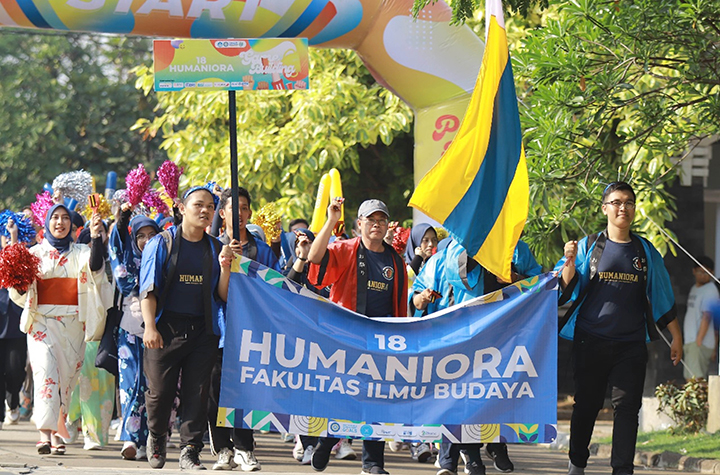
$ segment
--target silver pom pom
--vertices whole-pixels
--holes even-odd
[[[80,211],[87,205],[88,197],[92,192],[92,177],[90,173],[82,170],[64,173],[55,178],[52,184],[53,191],[59,192],[65,197],[71,198],[78,202],[76,211]]]

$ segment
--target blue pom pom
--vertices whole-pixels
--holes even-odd
[[[31,242],[35,239],[36,233],[31,220],[21,213],[15,213],[9,210],[4,210],[0,215],[0,234],[10,240],[10,234],[6,227],[9,219],[13,219],[18,229],[18,242]]]

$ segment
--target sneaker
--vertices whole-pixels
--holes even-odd
[[[167,447],[167,434],[156,438],[150,433],[147,440],[147,456],[149,465],[155,469],[159,469],[163,467],[166,461]]]
[[[147,458],[147,451],[146,446],[142,446],[138,448],[138,449],[135,460],[146,460]]]
[[[137,452],[137,447],[135,443],[131,441],[126,441],[123,446],[121,453],[122,458],[126,460],[136,460]]]
[[[233,451],[229,448],[226,447],[221,449],[217,455],[217,462],[213,465],[212,470],[231,470],[237,466],[234,460],[233,455]]]
[[[6,414],[5,423],[8,425],[15,425],[18,423],[20,416],[20,409],[18,406],[17,408],[7,411]],[[0,421],[0,429],[2,425],[2,421]]]
[[[479,464],[474,461],[469,461],[465,466],[465,472],[471,475],[486,475],[486,470],[485,466],[481,463]]]
[[[80,419],[73,421],[68,421],[64,424],[69,435],[69,438],[63,438],[64,444],[72,444],[76,442],[78,438],[78,436],[81,431],[80,424]]]
[[[86,439],[84,443],[83,449],[87,451],[97,451],[102,450],[102,448],[101,444],[96,441],[94,441],[90,439]]]
[[[296,436],[296,443],[294,447],[292,452],[294,457],[298,462],[302,462],[304,455],[304,449],[301,440],[299,436]]]
[[[253,451],[249,451],[245,450],[235,449],[234,462],[239,466],[242,471],[250,472],[251,471],[257,471],[261,470],[261,466],[255,456]]]
[[[419,461],[417,462],[423,463],[427,462],[432,455],[430,447],[425,443],[421,443],[416,446],[411,446],[410,451],[411,449],[411,455],[413,459]]]
[[[293,434],[286,433],[282,433],[284,434],[281,434],[281,441],[284,443],[288,443],[293,442],[295,438]]]
[[[458,473],[448,469],[441,469],[435,474],[438,475],[458,475],[456,474]]]
[[[200,462],[200,451],[195,447],[191,445],[186,445],[181,451],[179,459],[179,466],[181,470],[207,470]]]
[[[400,441],[393,440],[388,442],[388,446],[392,452],[397,452],[407,447],[407,446],[404,442]]]
[[[377,474],[384,475],[389,475],[389,472],[386,471],[382,468],[378,466],[372,466],[374,467],[367,468],[363,468],[361,472],[361,475],[373,475]]]
[[[486,452],[493,461],[495,469],[501,472],[508,473],[514,471],[514,466],[509,458],[506,444],[488,444],[486,447]]]
[[[570,460],[568,467],[568,475],[584,475],[586,470],[582,467],[575,466]]]
[[[314,450],[311,459],[311,467],[316,471],[324,471],[328,464],[331,453],[329,451],[325,451],[319,452]]]
[[[335,458],[341,460],[354,460],[358,457],[356,453],[352,447],[348,439],[342,439],[340,443],[338,449],[337,447]]]
[[[310,465],[312,460],[312,456],[314,452],[314,447],[312,446],[308,446],[304,451],[304,453],[302,458],[300,462],[303,465]]]

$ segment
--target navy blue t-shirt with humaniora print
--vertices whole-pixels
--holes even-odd
[[[206,244],[202,241],[192,242],[182,238],[178,255],[176,271],[171,281],[165,305],[163,310],[175,313],[200,317],[204,317],[205,312],[203,298],[203,260]]]
[[[635,246],[632,242],[618,243],[608,239],[598,265],[598,273],[597,280],[590,289],[578,316],[577,328],[592,335],[607,339],[619,341],[645,341],[646,337],[645,311],[646,307],[646,294],[644,286],[642,266]]]
[[[379,253],[368,250],[365,252],[368,271],[367,298],[366,303],[366,315],[370,317],[381,317],[392,316],[393,312],[393,286],[395,275],[395,271],[393,263],[393,258],[387,247],[384,251]]]

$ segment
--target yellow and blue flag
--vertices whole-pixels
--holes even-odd
[[[505,29],[501,0],[486,0],[486,44],[481,67],[468,109],[456,136],[443,156],[418,184],[409,204],[442,224],[473,258],[490,272],[509,282],[513,253],[527,218],[529,195],[528,175],[522,140],[517,100]]]

